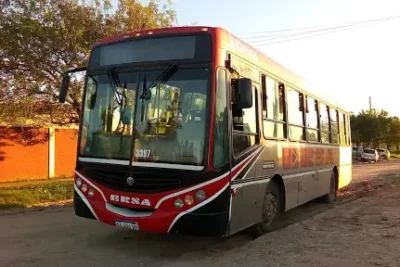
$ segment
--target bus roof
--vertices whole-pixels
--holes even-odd
[[[209,32],[214,38],[219,39],[220,44],[226,49],[240,56],[252,64],[268,72],[265,74],[271,74],[277,78],[282,80],[299,89],[314,98],[324,102],[342,111],[347,112],[343,107],[340,107],[336,96],[330,92],[317,87],[299,76],[279,63],[275,61],[257,49],[248,44],[227,30],[219,27],[199,26],[192,26],[188,27],[178,27],[162,28],[138,31],[121,34],[105,38],[96,43],[95,45],[103,45],[109,43],[116,42],[126,38],[130,38],[148,36],[152,36],[184,33]]]

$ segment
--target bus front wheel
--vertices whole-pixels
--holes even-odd
[[[262,221],[253,226],[249,228],[249,232],[251,236],[256,237],[260,236],[268,232],[272,232],[278,228],[280,216],[282,209],[282,196],[278,186],[276,182],[272,181],[268,184],[265,194],[262,213]]]

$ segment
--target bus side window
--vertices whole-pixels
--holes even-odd
[[[346,123],[346,135],[347,145],[351,145],[351,134],[350,123],[350,119],[349,115],[345,115]]]
[[[243,109],[238,108],[233,102],[232,106],[233,140],[233,144],[234,154],[237,155],[258,143],[257,122],[257,88],[253,87],[252,91],[253,103],[252,107]],[[233,91],[235,86],[237,86],[237,82],[233,80],[231,84]]]
[[[329,110],[328,106],[323,103],[320,102],[319,106],[320,114],[320,121],[321,141],[323,143],[329,143],[331,142],[330,133],[329,114]]]
[[[262,85],[263,117],[263,132],[265,138],[277,138],[281,139],[286,137],[285,126],[285,113],[284,115],[285,105],[284,84],[277,81],[273,79],[268,76],[262,75]]]
[[[299,141],[300,140],[306,140],[304,132],[305,125],[303,113],[304,108],[303,101],[303,94],[292,88],[287,87],[287,104],[288,114],[289,132],[289,136],[291,140]]]
[[[335,109],[331,108],[330,111],[330,117],[331,129],[331,133],[332,143],[335,144],[339,144],[339,133],[338,116],[338,111]]]
[[[307,126],[307,140],[313,142],[318,142],[320,134],[319,131],[318,109],[318,102],[312,98],[308,96],[306,96],[306,106]]]
[[[339,125],[340,125],[339,129],[340,133],[339,132],[340,140],[340,144],[343,145],[349,145],[348,142],[347,138],[348,136],[346,123],[347,123],[346,115],[344,113],[340,112],[339,113]]]
[[[213,166],[216,170],[221,167],[228,162],[229,157],[228,156],[229,147],[228,136],[228,125],[227,102],[227,86],[226,71],[222,68],[217,69],[217,80],[216,93],[214,125],[214,141]]]

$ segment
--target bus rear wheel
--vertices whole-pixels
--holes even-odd
[[[337,197],[336,180],[335,174],[332,170],[330,181],[330,188],[329,193],[321,197],[321,200],[323,203],[332,204],[336,201]]]
[[[258,237],[268,232],[271,232],[277,229],[279,225],[279,221],[282,209],[282,195],[276,182],[272,181],[268,185],[265,193],[262,214],[262,221],[253,226],[248,229],[249,234],[254,237]]]

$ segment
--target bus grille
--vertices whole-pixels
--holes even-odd
[[[95,181],[111,189],[127,192],[146,193],[154,193],[163,192],[180,188],[180,182],[178,179],[150,177],[142,177],[138,175],[133,175],[134,180],[134,184],[130,187],[127,182],[127,178],[130,176],[129,173],[113,173],[101,170],[103,171],[85,171],[84,174]]]

